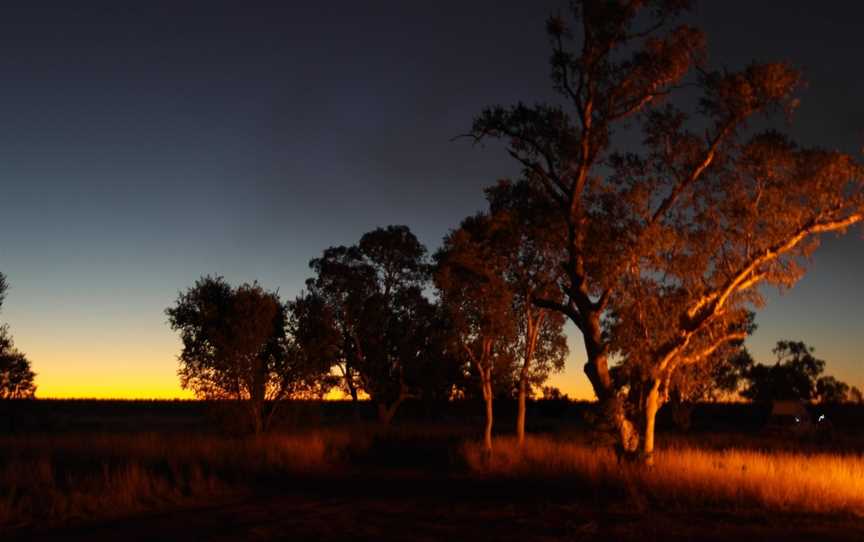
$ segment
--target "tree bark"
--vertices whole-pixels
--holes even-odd
[[[645,398],[645,403],[644,410],[645,420],[644,433],[642,441],[642,459],[645,464],[649,466],[653,465],[655,426],[656,415],[660,406],[660,379],[655,379],[650,389]]]
[[[517,441],[520,448],[524,446],[528,385],[528,381],[530,366],[536,346],[540,329],[545,315],[542,313],[535,318],[531,312],[530,303],[526,309],[526,335],[525,349],[523,363],[520,374],[518,397],[518,408],[516,425]]]
[[[379,402],[377,406],[378,406],[378,417],[380,424],[386,427],[389,426],[395,414],[396,408],[396,404],[395,403],[389,407],[383,402]]]
[[[390,425],[399,407],[406,397],[400,397],[388,407],[385,402],[378,402],[378,418],[380,423],[385,427]]]
[[[518,411],[517,415],[516,428],[518,445],[520,448],[524,446],[525,434],[526,409],[527,389],[527,380],[523,377],[520,381],[518,399]]]
[[[484,451],[487,458],[491,456],[492,450],[493,404],[492,379],[492,347],[493,339],[486,337],[481,340],[481,350],[479,358],[467,345],[463,343],[463,347],[472,363],[476,369],[481,379],[481,386],[485,407],[486,421],[484,431]]]
[[[263,405],[257,399],[251,399],[249,403],[249,411],[254,433],[257,436],[262,434],[264,429],[263,422]]]
[[[484,448],[487,454],[492,454],[492,439],[493,417],[493,397],[491,381],[491,371],[483,371],[481,375],[483,382],[483,395],[485,403],[485,408],[486,420],[484,432]]]

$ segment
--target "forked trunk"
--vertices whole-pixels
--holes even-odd
[[[351,407],[352,417],[355,423],[358,423],[360,420],[360,413],[358,397],[358,391],[356,387],[350,378],[346,377],[346,385],[348,389],[351,399]]]
[[[383,402],[379,402],[377,406],[378,410],[378,419],[382,426],[389,426],[395,413],[395,408],[389,407]]]
[[[491,457],[492,447],[493,407],[492,378],[491,356],[492,352],[492,339],[488,338],[484,338],[482,342],[482,350],[479,357],[466,345],[462,345],[475,367],[480,377],[485,409],[486,420],[484,431],[484,451],[487,458]]]
[[[617,442],[616,449],[620,457],[632,458],[638,454],[640,440],[635,424],[627,418],[622,398],[617,395],[608,371],[607,360],[605,355],[598,353],[596,348],[587,348],[589,340],[586,340],[586,349],[589,354],[589,358],[584,367],[585,372],[588,377],[597,396],[601,414],[613,427]]]
[[[386,403],[382,402],[378,402],[378,418],[380,423],[385,427],[390,425],[400,405],[404,399],[401,397],[388,407]]]

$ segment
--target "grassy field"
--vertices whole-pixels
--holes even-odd
[[[344,438],[334,434],[315,433],[301,436],[269,435],[263,437],[242,439],[208,435],[110,434],[92,434],[36,435],[0,438],[0,525],[60,524],[70,520],[98,517],[122,516],[137,512],[205,501],[209,499],[238,495],[275,480],[290,476],[317,474],[332,470],[339,444]]]
[[[654,468],[618,462],[609,445],[599,443],[582,422],[566,421],[573,411],[535,409],[534,426],[544,429],[519,448],[502,422],[492,457],[483,455],[478,439],[479,420],[404,418],[387,430],[339,411],[276,433],[254,438],[215,431],[203,409],[188,405],[130,405],[121,417],[109,403],[69,407],[87,414],[86,423],[57,405],[48,410],[54,419],[64,412],[63,424],[47,432],[30,418],[31,430],[0,434],[0,535],[23,540],[78,531],[86,540],[90,527],[117,520],[122,536],[156,527],[134,523],[134,518],[170,513],[164,521],[185,524],[185,509],[205,527],[215,520],[213,506],[239,506],[238,513],[257,518],[264,510],[273,510],[271,516],[248,521],[275,522],[289,534],[343,526],[361,530],[371,521],[357,510],[394,520],[397,526],[368,532],[373,537],[398,540],[399,528],[411,533],[410,521],[429,517],[430,526],[442,520],[466,530],[480,516],[496,522],[502,539],[514,524],[564,537],[588,524],[585,540],[608,535],[639,538],[649,519],[665,513],[668,524],[656,533],[659,538],[686,539],[692,517],[732,525],[749,516],[764,533],[779,532],[797,521],[805,527],[829,525],[810,533],[823,539],[846,539],[850,526],[864,523],[864,438],[846,430],[830,443],[793,441],[750,431],[706,430],[683,435],[664,428]],[[309,524],[309,511],[333,518]],[[765,518],[794,518],[768,528]],[[616,531],[625,517],[631,530]],[[605,517],[609,527],[590,527]],[[157,432],[160,416],[169,430]],[[104,540],[119,534],[108,530]]]
[[[472,471],[484,476],[523,479],[554,479],[571,478],[582,487],[625,495],[636,505],[642,507],[707,507],[821,514],[845,514],[864,517],[864,455],[852,453],[801,453],[732,448],[722,449],[702,449],[672,438],[657,454],[652,468],[618,462],[613,452],[607,447],[594,447],[583,443],[530,437],[521,450],[513,438],[499,438],[492,457],[485,456],[480,444],[472,443],[465,445],[465,456]]]

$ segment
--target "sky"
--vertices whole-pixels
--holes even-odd
[[[180,344],[163,311],[202,274],[220,274],[233,283],[255,280],[291,299],[309,275],[308,262],[328,246],[356,242],[365,231],[389,224],[407,224],[433,252],[450,228],[484,206],[482,188],[501,178],[518,176],[518,169],[498,144],[476,145],[453,137],[468,131],[473,116],[485,106],[551,98],[544,20],[565,1],[317,2],[153,2],[30,2],[4,7],[0,33],[0,266],[11,285],[0,315],[37,373],[38,397],[190,398],[179,386],[176,371]],[[803,70],[808,84],[790,132],[803,143],[859,153],[864,145],[864,72],[860,71],[862,6],[855,2],[758,2],[704,2],[691,20],[707,31],[711,64],[735,69],[755,60],[786,60]],[[783,296],[771,293],[748,345],[758,361],[771,361],[771,346],[779,339],[804,340],[827,362],[827,373],[864,387],[863,241],[860,229],[843,238],[826,239],[805,279]],[[550,381],[572,397],[591,398],[578,333],[570,328],[571,355],[565,371]]]

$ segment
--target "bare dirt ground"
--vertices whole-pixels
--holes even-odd
[[[781,540],[785,542],[809,540],[864,541],[864,519],[820,516],[772,515],[747,511],[657,510],[630,498],[626,505],[603,503],[600,496],[554,483],[529,483],[506,480],[486,480],[434,472],[388,470],[344,477],[303,480],[238,500],[102,522],[81,523],[47,529],[33,527],[0,533],[3,540],[124,541],[198,540],[215,541],[252,540],[475,540],[525,541],[530,540],[637,540],[641,542],[678,540],[711,541]]]

